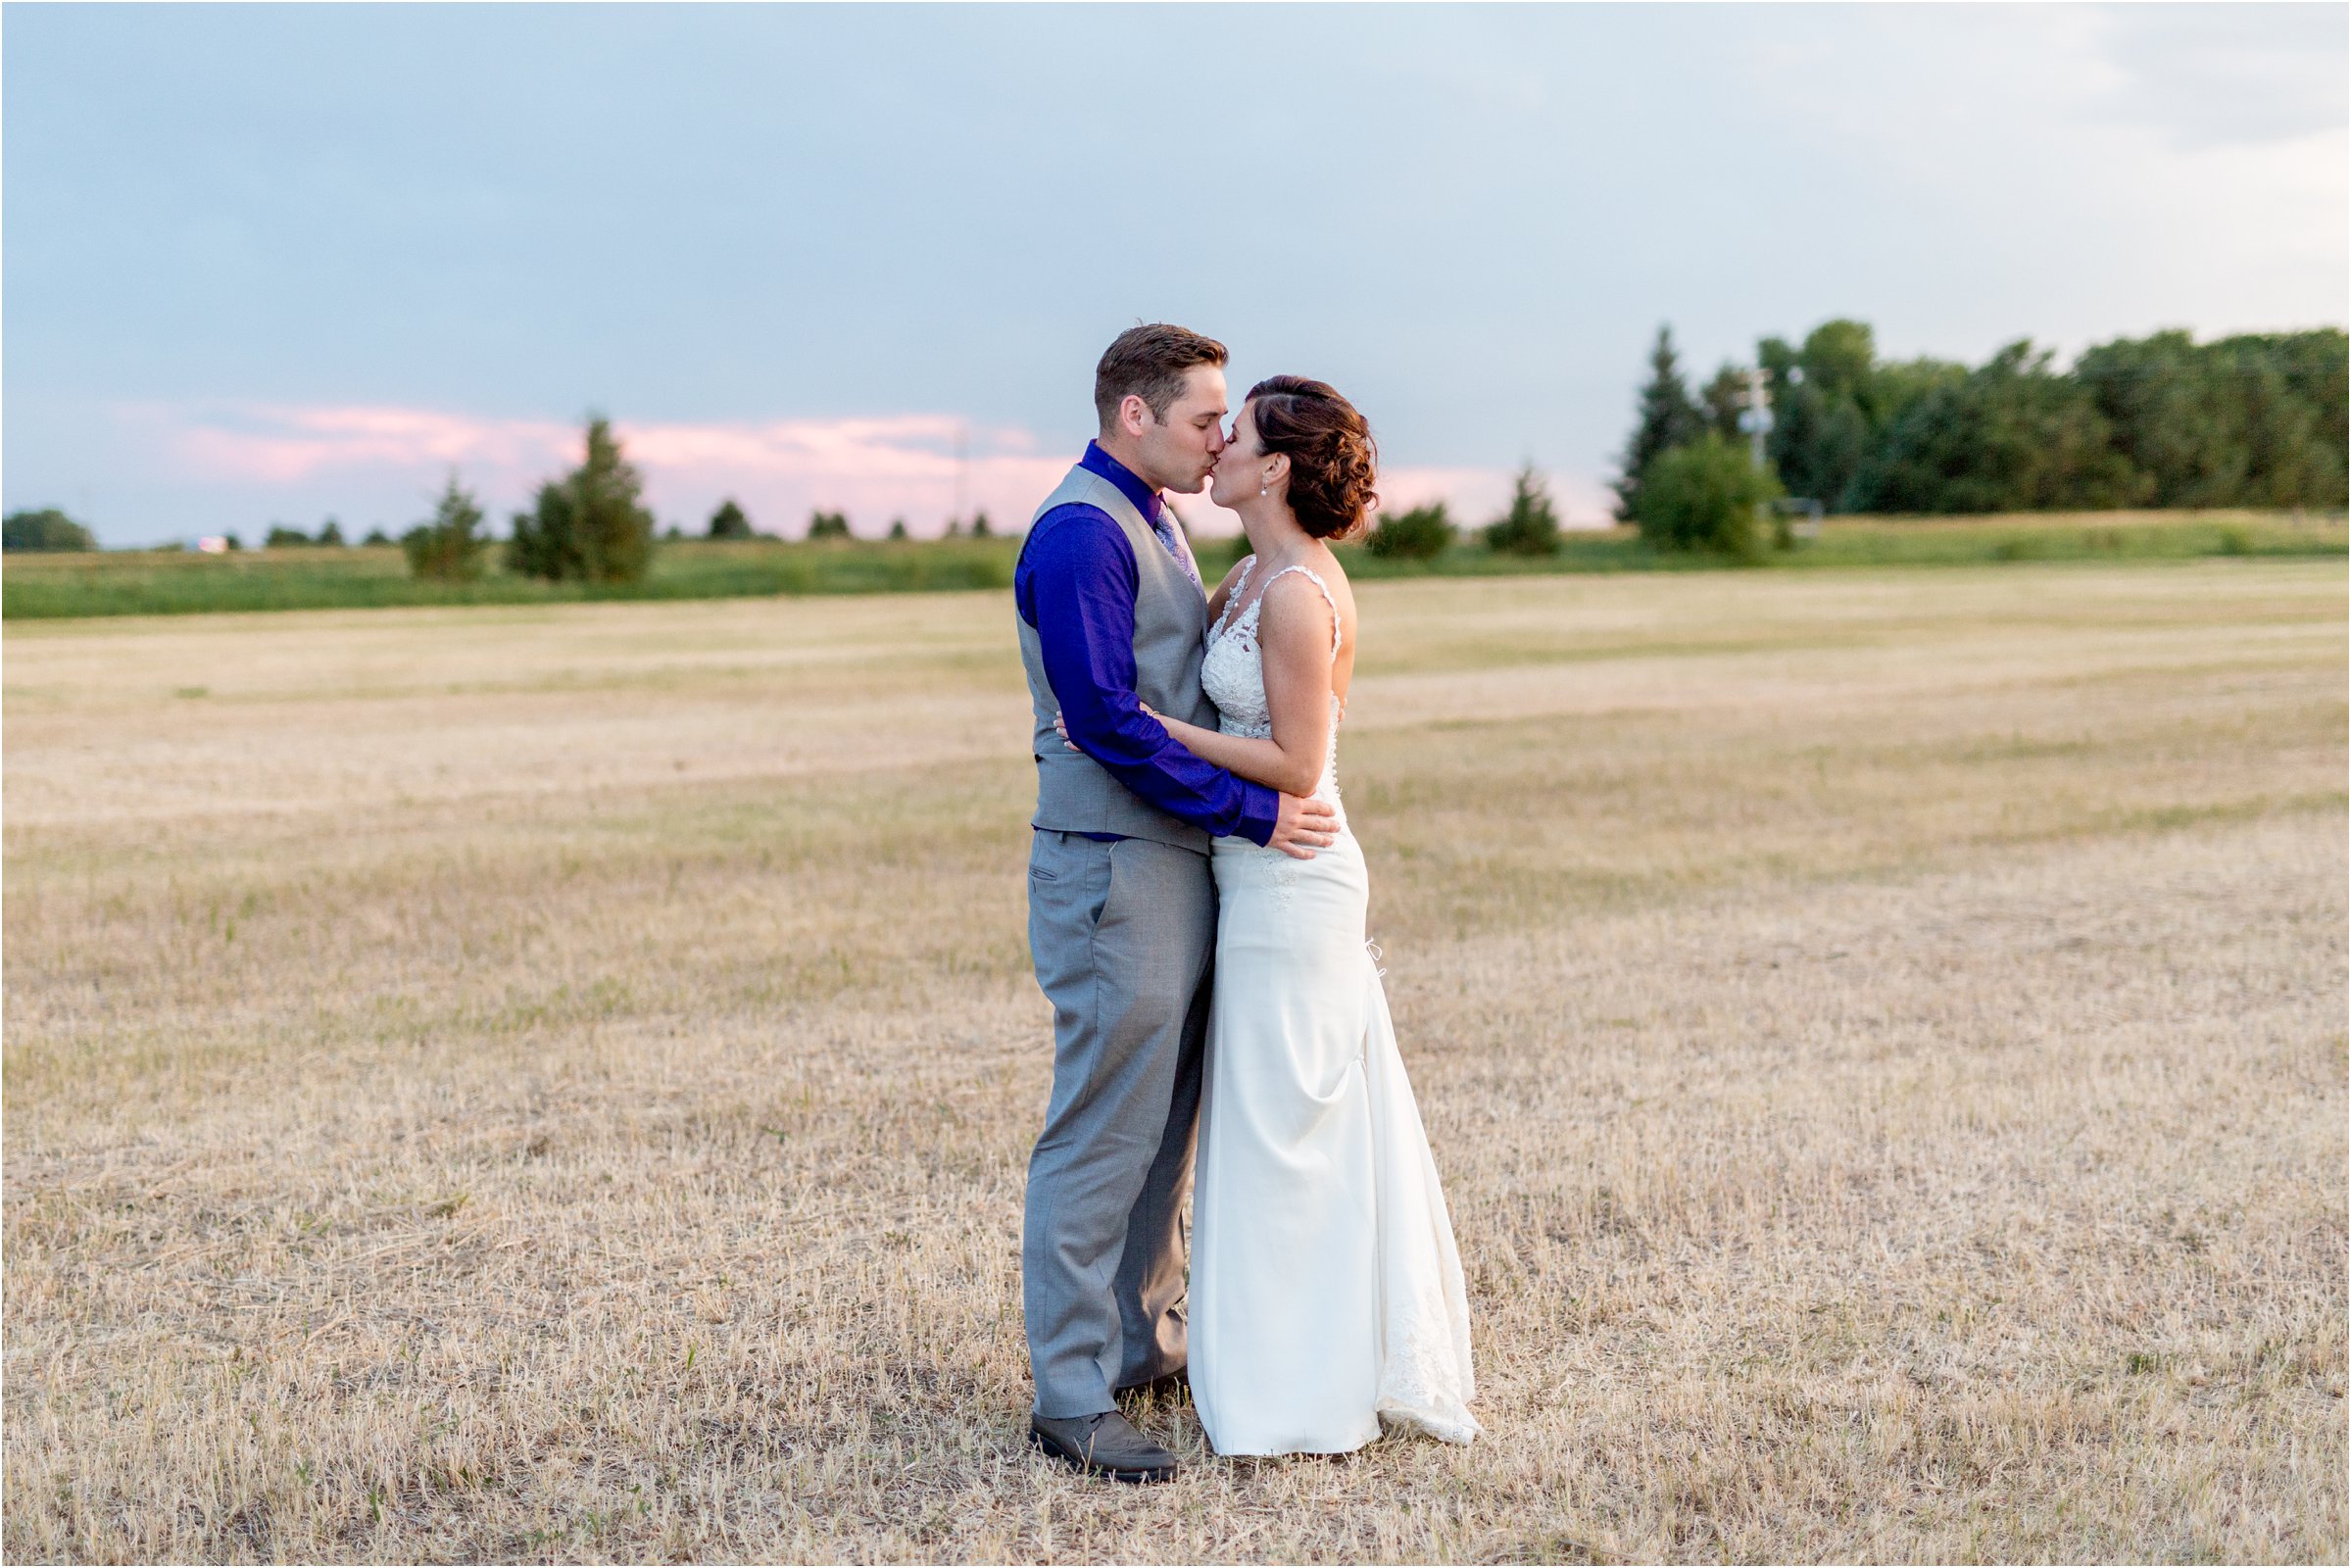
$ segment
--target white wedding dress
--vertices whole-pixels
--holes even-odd
[[[1347,1451],[1378,1438],[1383,1420],[1465,1444],[1481,1430],[1466,1407],[1474,1393],[1464,1281],[1440,1182],[1395,1036],[1374,953],[1364,939],[1368,882],[1362,855],[1343,816],[1336,843],[1305,862],[1232,836],[1215,840],[1212,864],[1219,898],[1215,975],[1195,1188],[1189,1298],[1190,1385],[1209,1443],[1222,1455]],[[1201,679],[1228,734],[1271,736],[1257,630],[1263,595],[1232,616],[1247,588],[1250,560],[1205,648]],[[1336,695],[1331,749],[1315,797],[1338,808]],[[1309,577],[1328,599],[1330,589],[1308,567],[1289,567]]]

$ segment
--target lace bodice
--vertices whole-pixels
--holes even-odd
[[[1219,711],[1221,732],[1250,738],[1270,738],[1273,734],[1258,633],[1264,597],[1262,590],[1235,615],[1234,607],[1245,595],[1256,561],[1252,555],[1244,562],[1223,614],[1212,627],[1203,653],[1201,686]],[[1337,764],[1340,701],[1335,693],[1331,694],[1332,721],[1325,767],[1312,797],[1340,807]],[[1270,576],[1264,586],[1268,590],[1280,577],[1296,572],[1310,580],[1333,607],[1335,656],[1341,636],[1338,609],[1328,586],[1318,574],[1304,564],[1294,564]]]

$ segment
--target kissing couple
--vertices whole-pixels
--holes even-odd
[[[1365,418],[1330,385],[1290,375],[1258,382],[1227,424],[1226,348],[1183,327],[1151,323],[1119,334],[1096,368],[1098,438],[1035,514],[1014,574],[1017,633],[1033,706],[1039,787],[1029,868],[1029,933],[1037,979],[1054,1010],[1054,1067],[1045,1125],[1028,1165],[1022,1256],[1025,1326],[1036,1389],[1030,1442],[1080,1470],[1135,1483],[1170,1479],[1179,1461],[1121,1412],[1118,1396],[1187,1384],[1207,1442],[1218,1454],[1340,1453],[1378,1439],[1384,1421],[1461,1444],[1477,1435],[1465,1287],[1446,1208],[1365,932],[1368,875],[1337,788],[1337,734],[1358,650],[1354,597],[1329,544],[1360,530],[1374,502],[1376,452]],[[1200,493],[1242,515],[1251,550],[1209,594],[1163,493]],[[1193,1199],[1189,1272],[1184,1204]]]

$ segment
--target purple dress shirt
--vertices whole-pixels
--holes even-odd
[[[1262,847],[1269,842],[1279,813],[1278,792],[1207,763],[1174,740],[1160,723],[1142,712],[1135,690],[1134,605],[1140,579],[1126,532],[1101,508],[1071,503],[1040,516],[1024,543],[1013,583],[1017,612],[1039,634],[1043,662],[1071,741],[1145,803],[1216,837],[1238,833]],[[1117,485],[1177,558],[1186,561],[1159,494],[1091,441],[1080,466]]]

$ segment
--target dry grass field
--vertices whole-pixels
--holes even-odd
[[[1198,1461],[1159,1490],[1084,1484],[1028,1454],[1016,1260],[1022,1167],[1048,1087],[1048,1012],[1026,969],[1022,870],[1031,764],[1004,594],[16,622],[5,630],[5,1554],[11,1559],[1886,1559],[2342,1560],[2346,1550],[2345,568],[2340,561],[1369,583],[1344,762],[1398,1022],[1468,1267],[1487,1438],[1467,1450],[1391,1439],[1344,1460],[1216,1461],[1180,1403],[1143,1419]]]

